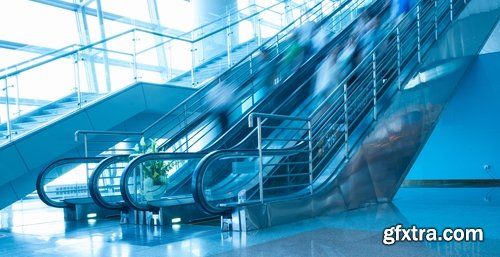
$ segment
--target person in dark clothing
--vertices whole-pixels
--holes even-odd
[[[272,88],[273,88],[276,83],[277,75],[277,67],[276,63],[272,59],[270,54],[270,50],[266,48],[262,48],[260,53],[257,59],[256,66],[257,64],[257,71],[258,75],[257,79],[257,83],[263,85],[264,90],[266,93]]]

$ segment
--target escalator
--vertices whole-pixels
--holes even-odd
[[[211,122],[207,123],[204,122],[208,116],[206,112],[204,102],[205,96],[220,80],[231,81],[251,80],[256,75],[252,66],[258,64],[253,59],[258,51],[254,51],[217,79],[203,87],[190,97],[141,132],[128,132],[124,131],[118,132],[111,131],[107,132],[79,131],[76,136],[84,138],[85,152],[87,156],[92,156],[97,153],[101,156],[106,153],[115,157],[105,162],[103,171],[113,175],[103,174],[108,182],[104,191],[119,195],[117,188],[119,178],[125,159],[118,153],[124,153],[127,157],[132,151],[133,145],[137,143],[141,137],[148,139],[153,138],[163,142],[159,149],[170,151],[186,151],[191,142],[196,140],[196,133],[204,133],[212,131],[215,124]],[[247,109],[260,102],[263,94],[257,91],[263,86],[247,82],[245,91],[239,94]],[[37,187],[42,191],[49,185],[52,180],[51,170],[47,169],[40,174]],[[93,144],[100,145],[104,142],[115,142],[113,148],[93,147]],[[239,105],[234,111],[233,116],[237,119],[244,111]],[[181,134],[178,130],[191,131],[196,130],[189,140],[181,141],[187,138],[187,133]],[[290,25],[280,32],[285,36],[295,25]],[[276,36],[275,38],[279,39],[280,47],[284,47],[284,38]],[[274,41],[270,39],[263,45],[271,45]],[[64,201],[72,196],[57,199],[57,201]],[[120,202],[118,208],[123,210],[123,202]],[[46,192],[41,192],[40,197],[47,196]],[[93,174],[93,170],[88,170],[87,175]],[[99,194],[87,193],[86,197]],[[316,5],[314,10],[318,11],[320,5]],[[115,147],[121,144],[126,145],[122,148]],[[322,9],[323,14],[329,9]],[[81,164],[85,164],[84,157]],[[112,199],[117,198],[112,195]],[[112,204],[113,208],[117,206]],[[111,168],[107,167],[108,163]]]
[[[121,179],[121,190],[126,203],[137,210],[158,212],[161,208],[164,222],[169,222],[172,217],[183,217],[184,222],[200,217],[199,211],[193,204],[190,185],[192,171],[204,155],[214,149],[223,149],[235,144],[234,148],[249,149],[257,147],[257,142],[250,137],[255,129],[247,127],[247,118],[245,114],[235,126],[203,151],[195,153],[158,153],[139,156],[129,163]],[[344,22],[344,27],[341,33],[330,42],[325,48],[303,65],[301,69],[290,77],[271,94],[266,97],[262,104],[251,110],[279,113],[286,115],[311,111],[310,105],[315,102],[308,98],[311,82],[300,83],[308,78],[314,71],[318,62],[332,46],[345,41],[354,25],[345,25],[347,20],[335,19],[329,26],[334,26]],[[169,188],[160,200],[149,200],[144,198],[141,168],[144,164],[166,160],[181,163],[176,169],[175,173],[169,177]],[[362,1],[356,2],[354,1],[341,6],[348,9],[353,6],[366,9],[366,5],[361,5]],[[383,5],[380,1],[370,8],[380,11]],[[345,14],[341,17],[351,16],[342,9],[338,13],[334,12],[332,16],[339,13]],[[280,103],[278,108],[272,103]],[[328,16],[327,22],[331,22]]]
[[[41,85],[27,85],[26,81],[42,81],[49,86],[51,80],[44,81],[43,77],[33,76],[39,74],[51,78],[72,77],[63,83],[70,85],[70,95],[50,95],[55,99],[62,98],[53,102],[41,101],[40,105],[47,103],[38,111],[26,113],[27,116],[0,125],[1,132],[6,138],[0,139],[0,162],[4,171],[1,175],[0,191],[3,196],[0,206],[6,206],[33,191],[37,175],[54,160],[71,157],[97,156],[96,152],[88,153],[84,134],[75,142],[73,135],[76,130],[109,131],[119,131],[130,133],[143,130],[150,124],[165,114],[197,90],[190,85],[202,86],[206,81],[226,70],[231,64],[254,47],[258,47],[259,40],[250,39],[244,42],[232,42],[233,47],[229,49],[222,49],[218,52],[212,51],[203,53],[203,58],[197,58],[191,69],[163,67],[159,58],[149,58],[156,53],[171,54],[170,46],[182,44],[181,49],[188,44],[198,48],[197,54],[204,50],[199,46],[209,33],[215,36],[225,35],[225,30],[217,26],[218,32],[214,32],[212,27],[208,28],[202,26],[185,35],[177,37],[139,29],[133,29],[87,46],[78,46],[62,49],[58,52],[48,54],[34,64],[31,59],[27,64],[13,68],[14,72],[0,77],[11,92],[11,99],[14,94],[10,84],[17,88],[23,82],[21,94],[37,92]],[[103,68],[107,62],[120,68],[120,72],[111,69],[112,75],[120,83],[112,83],[111,90],[106,89],[107,95],[95,93],[104,89],[91,88],[90,77],[83,76],[84,71],[92,67]],[[237,26],[242,22],[254,19],[269,12],[273,12],[284,3],[277,3],[265,8],[256,6],[242,18],[234,13],[230,26]],[[104,140],[93,145],[102,152],[109,148],[115,149],[122,138],[114,142]],[[189,72],[192,78],[188,85],[185,79],[164,83],[168,80]],[[106,84],[104,80],[111,75],[106,73],[99,77],[99,85]],[[64,65],[64,69],[49,69],[58,64]],[[199,35],[201,30],[205,34],[198,39],[192,35]],[[44,149],[49,141],[50,151]],[[85,85],[88,85],[90,92],[86,92]],[[91,135],[87,139],[98,138]],[[192,55],[187,49],[184,53]],[[303,5],[294,5],[292,9]],[[28,90],[35,86],[37,90]],[[209,64],[201,64],[206,60]],[[121,88],[126,85],[131,85],[126,88]],[[150,83],[137,81],[150,81]]]
[[[480,1],[473,1],[467,5],[462,1],[421,1],[381,40],[378,45],[341,84],[337,91],[332,92],[310,115],[302,117],[255,113],[253,118],[259,118],[258,130],[267,128],[266,120],[302,120],[303,124],[299,128],[306,131],[282,138],[303,143],[292,146],[282,144],[278,147],[262,147],[264,141],[276,141],[275,137],[261,134],[257,136],[259,148],[255,150],[218,150],[201,159],[193,175],[192,188],[194,200],[207,214],[224,216],[224,221],[235,230],[250,230],[294,221],[322,214],[328,214],[378,203],[391,201],[418,153],[425,143],[461,77],[467,70],[474,56],[457,57],[452,50],[464,43],[459,40],[450,47],[449,40],[455,40],[458,33],[464,38],[472,31],[480,38],[486,38],[498,19],[498,10],[476,14]],[[239,163],[246,163],[243,170],[231,169]],[[289,133],[296,129],[280,126],[282,131]],[[480,24],[484,27],[480,32],[470,29]],[[463,49],[479,51],[480,43],[474,47]]]

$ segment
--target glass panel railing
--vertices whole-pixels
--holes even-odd
[[[199,153],[155,153],[142,156],[130,162],[127,168],[128,172],[123,174],[121,181],[121,192],[126,204],[134,209],[148,211],[159,208],[151,205],[151,202],[162,200],[162,197],[171,197],[178,201],[179,196],[187,195],[190,199],[189,191],[182,191],[182,187],[189,189],[189,184],[185,184],[187,178],[193,171],[198,163],[204,155]]]
[[[259,201],[259,194],[254,194],[255,189],[256,187],[258,192],[258,187],[261,177],[259,177],[259,162],[258,157],[228,157],[221,159],[217,162],[212,162],[206,169],[207,171],[203,181],[204,194],[207,200],[210,204],[223,206],[229,203],[235,202],[246,203]]]
[[[195,86],[227,69],[229,65],[215,60],[221,56],[230,56],[231,62],[237,62],[241,55],[241,47],[238,40],[231,38],[238,33],[227,35],[227,31],[234,31],[244,29],[240,23],[247,22],[257,17],[258,13],[272,8],[255,6],[250,15],[243,15],[238,12],[231,13],[233,20],[221,20],[222,24],[215,28],[210,27],[218,22],[213,22],[182,35],[172,36],[150,31],[134,29],[86,46],[70,46],[4,69],[0,75],[0,82],[5,101],[0,102],[0,118],[2,139],[0,143],[6,143],[18,136],[58,117],[79,108],[95,99],[97,95],[109,94],[136,82],[164,83],[176,76],[186,74],[186,83],[176,83],[183,86]],[[30,105],[34,108],[19,108],[24,103],[39,101],[44,103],[67,102],[67,97],[73,103],[73,95],[77,96],[76,103],[57,108],[57,103],[49,106],[43,105]],[[210,50],[203,49],[210,46],[209,41],[221,36],[225,36],[226,47]],[[38,109],[43,113],[48,112],[52,115],[46,115],[42,118],[31,119],[23,109]],[[212,60],[219,69],[203,69],[202,64]],[[14,121],[20,115],[27,118]],[[254,48],[258,45],[254,45],[245,45]]]

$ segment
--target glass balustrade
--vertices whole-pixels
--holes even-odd
[[[284,4],[280,2],[267,7],[252,5],[186,33],[172,36],[152,30],[134,29],[120,33],[101,41],[84,46],[74,45],[63,48],[2,69],[0,71],[0,144],[4,144],[12,140],[85,105],[98,98],[139,82],[157,83],[162,84],[167,83],[180,86],[199,87],[220,74],[236,63],[256,48],[267,38],[286,26],[285,17],[291,20],[302,12],[294,12],[305,5],[294,5],[285,9]]]

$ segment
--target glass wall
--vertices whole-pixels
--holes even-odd
[[[0,76],[14,73],[19,70],[44,62],[85,45],[91,44],[135,28],[177,36],[189,31],[193,28],[192,11],[192,1],[178,0],[159,1],[155,0],[96,0],[92,1],[72,0],[61,1],[51,0],[18,0],[14,1],[0,1],[0,61]],[[159,49],[147,50],[139,56],[134,56],[134,51],[140,51],[141,45],[154,45],[157,39],[129,34],[111,41],[107,44],[100,44],[78,56],[69,56],[9,77],[0,81],[0,123],[4,123],[7,115],[6,106],[8,102],[11,119],[36,107],[37,103],[47,104],[45,100],[52,101],[75,92],[78,86],[82,92],[94,92],[103,93],[129,85],[142,78],[147,81],[164,82],[166,78],[156,71],[166,68],[167,62],[165,55],[163,60],[159,60]],[[189,54],[192,46],[176,42],[162,47],[171,53],[169,60],[173,65],[169,69],[173,74],[177,70],[190,70],[192,58]],[[20,99],[33,104],[24,106],[12,103]],[[132,63],[135,57],[137,62],[143,63],[132,72]],[[171,51],[176,47],[181,51]]]
[[[156,83],[163,83],[176,76],[183,74],[196,74],[197,68],[205,62],[219,60],[216,69],[220,72],[237,61],[230,57],[231,50],[241,45],[246,47],[271,37],[282,28],[285,22],[285,4],[278,4],[283,0],[217,0],[215,4],[200,0],[17,0],[13,1],[0,1],[0,64],[0,125],[8,118],[13,119],[35,108],[68,96],[83,93],[108,93],[140,81]],[[209,26],[199,28],[200,20],[218,20]],[[208,78],[194,79],[195,75],[191,75],[193,82],[185,86],[196,86]],[[225,11],[205,10],[211,5]],[[193,39],[204,38],[210,34],[210,38],[191,43]],[[219,29],[232,23],[232,28]],[[218,58],[223,54],[227,54],[228,58]],[[83,47],[89,48],[84,50],[77,50]],[[232,13],[246,9],[236,14]]]

